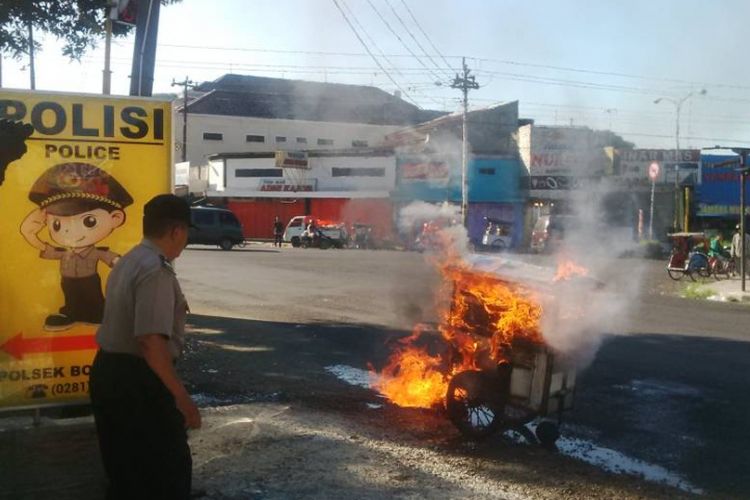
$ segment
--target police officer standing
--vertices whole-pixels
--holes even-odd
[[[144,206],[143,241],[120,259],[109,276],[104,317],[97,334],[100,349],[95,357],[91,372],[91,397],[104,467],[109,480],[107,499],[186,499],[190,497],[192,462],[185,429],[201,427],[201,416],[175,370],[174,363],[182,350],[187,306],[171,263],[186,246],[191,210],[185,201],[173,195],[158,195]]]

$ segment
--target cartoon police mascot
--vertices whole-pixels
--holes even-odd
[[[50,168],[39,177],[30,190],[29,199],[39,206],[25,218],[21,226],[21,233],[29,244],[40,251],[40,258],[60,260],[61,284],[65,302],[58,313],[49,315],[45,321],[45,330],[66,330],[76,322],[100,324],[103,315],[104,303],[101,281],[97,268],[99,260],[112,267],[120,257],[106,247],[95,246],[125,222],[126,216],[124,209],[133,202],[132,197],[115,178],[95,166],[85,163],[63,163]],[[39,234],[46,225],[54,246],[40,239]]]

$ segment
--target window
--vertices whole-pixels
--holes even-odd
[[[479,174],[486,175],[495,175],[495,168],[479,168]]]
[[[235,177],[241,177],[245,178],[252,177],[283,177],[282,169],[278,168],[269,168],[263,169],[260,168],[256,169],[235,169]]]
[[[296,140],[297,143],[300,144],[307,144],[307,139],[303,137],[297,137]]]
[[[227,212],[220,212],[219,220],[221,225],[226,226],[241,227],[239,222],[233,213]]]
[[[284,136],[276,136],[275,138],[275,142],[278,143],[285,143],[287,140],[288,139]]]
[[[303,219],[301,218],[297,219],[293,219],[289,224],[289,227],[292,228],[292,227],[296,228],[297,227],[301,227],[303,224]]]
[[[317,141],[317,145],[322,146],[333,146],[333,140],[331,139],[325,139],[319,138]]]
[[[246,142],[263,143],[265,142],[265,137],[262,135],[246,135]]]
[[[210,140],[219,141],[223,140],[223,134],[219,133],[204,132],[203,135],[203,140]]]
[[[214,221],[214,213],[210,211],[204,210],[196,210],[192,212],[192,218],[195,225],[202,226],[200,225],[208,226],[213,225]]]
[[[353,140],[352,143],[352,147],[356,147],[354,148],[361,147],[368,147],[368,141],[364,140]]]
[[[346,168],[332,167],[332,177],[385,177],[385,168]]]

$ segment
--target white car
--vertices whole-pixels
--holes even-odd
[[[315,218],[310,216],[295,216],[288,223],[283,236],[283,241],[290,243],[294,247],[299,247],[302,243],[302,237],[310,220]],[[337,248],[345,246],[348,236],[346,231],[343,225],[333,225],[331,226],[321,226],[321,231],[323,235],[329,237]]]

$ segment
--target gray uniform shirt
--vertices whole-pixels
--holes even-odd
[[[96,336],[98,344],[105,352],[124,353],[140,356],[136,337],[147,334],[160,334],[169,338],[169,349],[174,359],[180,355],[184,342],[184,329],[187,311],[187,303],[183,295],[174,270],[156,245],[145,238],[141,243],[119,259],[108,279],[106,289],[106,300],[103,320]]]

